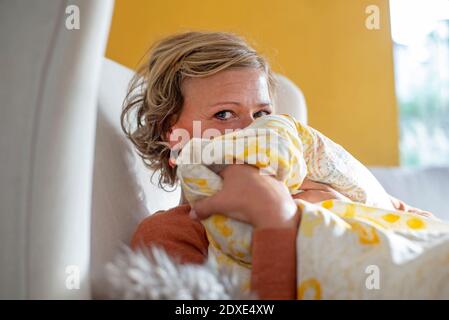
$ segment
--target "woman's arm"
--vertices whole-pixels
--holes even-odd
[[[229,199],[237,199],[246,203],[253,208],[252,214],[257,215],[262,221],[255,222],[252,243],[252,261],[251,288],[262,299],[296,299],[296,276],[297,272],[296,239],[300,216],[295,210],[294,216],[288,213],[289,206],[282,205],[282,201],[289,203],[286,197],[291,200],[290,193],[277,183],[273,183],[274,178],[266,176],[261,176],[256,172],[243,168],[247,166],[238,165],[239,169],[229,171],[224,175],[227,187],[231,192],[231,198],[223,197],[217,199],[210,209],[212,213],[220,212],[220,199],[230,204]],[[187,203],[164,212],[157,213],[147,218],[141,222],[133,236],[131,244],[134,249],[156,245],[165,249],[170,256],[179,259],[181,263],[193,263],[202,264],[206,259],[209,245],[204,227],[197,218],[191,219],[189,215],[190,207]],[[303,199],[310,202],[317,202],[342,196],[325,185],[304,182],[302,187],[305,191],[302,195]],[[204,210],[200,206],[199,213],[206,215],[208,204],[203,202]],[[275,216],[281,217],[280,222],[272,218],[271,213]],[[271,202],[281,204],[277,209]],[[236,203],[233,209],[244,205]],[[238,184],[237,188],[234,183]]]
[[[318,183],[310,180],[306,178],[302,184],[301,189],[303,192],[293,196],[293,197],[297,199],[301,199],[305,200],[309,202],[318,202],[330,199],[336,199],[349,201],[349,199],[325,184]],[[430,212],[419,209],[408,205],[404,202],[390,195],[391,202],[392,202],[395,209],[397,210],[415,213],[423,216],[435,218],[435,216]]]
[[[265,229],[255,230],[253,234],[252,249],[252,257],[253,261],[251,277],[251,288],[254,293],[255,291],[260,299],[277,300],[277,299],[288,300],[296,299],[297,252],[296,247],[297,229],[286,228],[274,229]]]
[[[294,299],[296,295],[296,244],[296,229],[264,229],[254,231],[252,242],[252,272],[251,277],[252,289],[262,299]],[[131,245],[134,250],[141,248],[148,248],[155,245],[164,249],[170,257],[177,259],[182,263],[203,264],[207,258],[209,244],[204,227],[200,222],[189,217],[190,206],[188,204],[179,206],[163,212],[156,213],[141,222],[132,237]]]
[[[219,173],[223,178],[223,186],[221,190],[212,196],[195,203],[190,215],[195,219],[204,219],[218,212],[231,218],[250,223],[253,227],[252,255],[253,261],[251,279],[251,289],[257,294],[260,299],[295,299],[296,295],[296,237],[300,219],[300,213],[287,188],[283,183],[270,176],[260,174],[258,169],[248,165],[241,164],[228,166]]]
[[[199,222],[189,218],[190,205],[186,204],[175,207],[169,210],[156,213],[143,220],[138,226],[132,237],[131,244],[132,249],[136,250],[140,248],[148,248],[153,246],[157,246],[164,249],[169,256],[176,259],[181,263],[202,264],[208,256],[208,240],[203,225]]]

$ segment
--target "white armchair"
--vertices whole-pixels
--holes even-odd
[[[92,176],[99,76],[113,8],[113,1],[56,1],[52,0],[30,1],[0,1],[0,73],[1,77],[0,94],[1,99],[0,122],[0,298],[89,298],[90,233]],[[81,13],[81,29],[69,30],[65,27],[66,7],[70,4],[77,4]],[[68,290],[66,284],[67,272],[71,270],[79,271],[80,283],[79,289]],[[73,265],[76,269],[65,269]]]

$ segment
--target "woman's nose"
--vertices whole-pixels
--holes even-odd
[[[249,116],[245,116],[242,120],[241,124],[240,124],[242,128],[244,128],[248,126],[255,120],[253,116],[251,115],[247,115]]]

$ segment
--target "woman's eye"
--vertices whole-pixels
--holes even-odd
[[[262,116],[271,114],[271,112],[264,110],[260,110],[262,111],[259,111],[255,113],[254,113],[253,117],[254,115],[254,118],[262,117]]]
[[[231,118],[233,114],[233,112],[228,110],[225,110],[218,112],[213,116],[216,118],[220,120],[227,120]]]

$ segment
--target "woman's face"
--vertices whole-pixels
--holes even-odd
[[[204,131],[208,129],[208,133],[213,132],[217,135],[224,134],[226,129],[242,129],[252,123],[254,119],[273,112],[273,108],[269,93],[267,77],[263,72],[255,68],[235,68],[226,70],[205,78],[187,78],[182,85],[184,104],[179,118],[172,128],[172,133],[180,129],[189,133],[190,138],[199,134],[203,135]],[[171,147],[178,142],[179,134],[175,134],[169,137]],[[196,128],[194,132],[194,120]],[[210,138],[210,134],[205,134]]]

